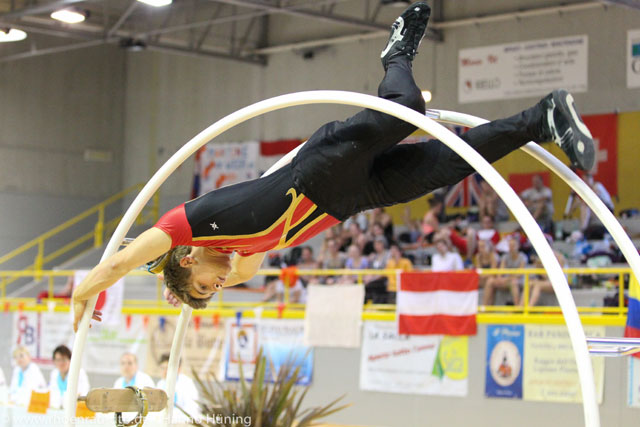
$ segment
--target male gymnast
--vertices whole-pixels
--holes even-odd
[[[268,176],[215,190],[172,209],[125,248],[97,265],[73,293],[76,329],[89,298],[106,289],[130,271],[167,253],[164,274],[167,299],[176,305],[178,301],[202,309],[219,289],[245,282],[256,274],[267,251],[296,246],[354,214],[372,208],[392,205],[413,200],[441,187],[455,184],[475,171],[465,161],[437,139],[413,144],[397,144],[417,129],[413,125],[386,114],[366,109],[343,121],[327,123],[314,133],[290,163]],[[506,119],[500,119],[469,130],[460,137],[491,163],[529,142],[553,141],[563,149],[573,165],[584,170],[590,170],[594,161],[593,139],[575,109],[572,95],[557,89],[532,107]],[[425,114],[425,103],[412,75],[412,62],[425,31],[431,9],[423,2],[417,2],[408,8],[392,25],[389,40],[380,57],[386,74],[378,89],[378,95]],[[101,312],[94,312],[93,319],[100,320]]]

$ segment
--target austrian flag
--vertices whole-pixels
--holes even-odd
[[[478,302],[478,274],[473,270],[463,272],[409,272],[400,274],[399,286],[396,305],[398,324],[398,333],[402,335],[475,335],[477,331],[476,317]]]

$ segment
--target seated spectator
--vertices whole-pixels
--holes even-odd
[[[523,282],[523,276],[517,275],[499,275],[488,279],[485,285],[483,299],[483,305],[493,305],[495,302],[495,289],[509,289],[513,300],[512,305],[519,305],[519,301],[520,292],[519,288]],[[517,239],[511,238],[508,243],[509,247],[509,251],[501,257],[499,269],[518,269],[525,268],[527,263],[527,259],[524,253],[520,252],[520,246]]]
[[[348,256],[345,262],[345,269],[369,269],[369,264],[367,258],[362,255],[360,249],[355,245],[351,245],[348,250]],[[357,283],[359,279],[355,276],[344,276],[342,279],[342,283]]]
[[[407,231],[402,233],[398,236],[398,240],[403,243],[412,245],[417,243],[421,235],[421,228],[420,221],[416,220],[411,217],[411,209],[407,204],[403,212],[403,221]]]
[[[394,230],[392,217],[386,212],[384,208],[375,208],[370,211],[370,223],[373,224],[377,223],[381,225],[383,230],[384,235],[389,243],[394,240]]]
[[[387,277],[384,275],[370,275],[365,277],[365,301],[371,301],[376,304],[379,303],[387,303]],[[379,236],[375,238],[374,245],[374,251],[369,257],[369,264],[371,269],[383,269],[386,267],[389,256],[388,252],[386,249],[386,240],[384,236]]]
[[[370,256],[374,251],[374,244],[375,240],[380,239],[384,240],[386,246],[390,242],[385,233],[383,226],[379,223],[373,223],[371,229],[371,233],[369,234],[369,238],[365,246],[362,251],[363,255]]]
[[[451,250],[448,242],[444,239],[438,239],[435,243],[437,252],[432,257],[432,266],[431,270],[434,272],[455,271],[464,270],[464,265],[461,256],[456,252]]]
[[[366,232],[369,226],[368,219],[366,212],[361,212],[348,218],[344,223],[344,228],[350,229],[352,223],[357,224],[360,231],[362,232]]]
[[[539,175],[534,175],[532,179],[532,187],[522,192],[520,196],[536,221],[544,232],[552,232],[553,225],[552,216],[553,218],[554,209],[552,197],[552,192],[550,188],[544,186],[543,178]]]
[[[180,359],[177,379],[175,385],[175,391],[174,404],[176,407],[173,412],[172,423],[189,423],[189,418],[196,419],[200,416],[200,411],[198,403],[199,395],[197,388],[193,380],[189,377],[183,374],[181,369],[182,361]],[[166,379],[168,370],[169,354],[162,354],[159,364],[163,372],[162,379],[159,380],[156,387],[166,391],[167,387]],[[189,417],[184,414],[183,411],[190,415]]]
[[[553,287],[547,275],[536,275],[531,277],[529,284],[530,288],[530,293],[529,306],[536,306],[542,293],[554,293]],[[558,251],[554,250],[553,252],[562,268],[567,268],[567,263],[565,257]],[[536,260],[534,264],[535,268],[543,268],[542,262],[540,260],[536,255]],[[523,306],[524,300],[519,304]]]
[[[70,365],[71,353],[70,349],[64,345],[60,345],[53,351],[53,360],[55,368],[51,371],[49,385],[50,398],[49,407],[58,409],[64,406],[64,396],[66,392],[68,383],[68,374]],[[88,377],[84,369],[80,369],[78,381],[77,394],[82,396],[86,396],[90,389]]]
[[[351,222],[348,227],[345,225],[343,227],[341,235],[342,239],[342,246],[340,247],[340,251],[347,252],[348,248],[352,245],[356,244],[359,236],[363,234],[362,230],[359,225],[355,222]]]
[[[321,254],[318,261],[321,269],[340,269],[344,268],[346,257],[344,253],[339,251],[339,245],[336,239],[330,238],[325,240]],[[329,285],[335,284],[338,279],[334,276],[326,276],[321,279],[322,283]]]
[[[297,265],[298,269],[304,269],[311,270],[318,269],[319,265],[318,261],[314,257],[313,248],[309,246],[302,247],[302,252],[301,257]],[[302,282],[302,286],[306,288],[308,284],[313,284],[318,283],[319,276],[315,275],[305,275],[307,276],[302,276],[298,279]]]
[[[408,258],[403,257],[400,248],[397,243],[391,243],[389,250],[389,258],[386,265],[386,269],[398,269],[407,272],[413,270],[413,266],[411,262]],[[387,291],[393,293],[397,292],[397,276],[394,274],[388,276],[388,282]]]
[[[498,244],[500,240],[500,233],[496,230],[492,216],[485,215],[481,217],[480,228],[477,232],[477,237],[478,241],[483,240],[490,241],[494,246]]]
[[[11,383],[9,391],[9,400],[18,405],[27,406],[30,402],[32,391],[44,392],[47,388],[47,385],[40,369],[36,364],[32,362],[30,353],[25,347],[19,346],[13,352],[13,356],[16,366],[13,371]]]
[[[477,249],[477,234],[476,230],[469,226],[468,222],[461,217],[457,217],[454,221],[453,226],[449,227],[441,227],[434,240],[444,239],[453,245],[465,259],[471,261]]]
[[[580,208],[580,229],[587,240],[602,240],[607,230],[586,203],[578,196],[573,191],[569,197],[565,211],[564,217],[569,218],[576,208]],[[592,174],[585,174],[585,181],[588,185],[611,212],[614,212],[614,205],[611,197],[609,193],[602,183],[595,181]]]
[[[481,180],[480,183],[481,193],[478,201],[479,215],[480,218],[487,216],[493,218],[497,221],[506,221],[510,218],[505,204],[495,191],[485,180]]]
[[[120,361],[120,365],[121,377],[116,380],[113,387],[116,388],[124,388],[130,386],[134,386],[139,388],[150,387],[154,387],[154,382],[148,374],[138,370],[138,362],[135,354],[126,352],[122,355]]]
[[[443,211],[444,207],[443,201],[435,197],[428,200],[430,208],[424,215],[421,225],[421,231],[422,235],[421,238],[424,243],[428,244],[432,243],[435,237],[435,233],[438,231],[440,223],[440,216]]]
[[[473,262],[474,269],[493,269],[498,268],[499,261],[499,257],[490,240],[480,239],[478,242],[478,251],[474,257]],[[485,275],[481,275],[479,279],[479,287],[483,288],[491,276]]]

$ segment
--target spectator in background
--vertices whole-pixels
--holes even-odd
[[[509,215],[506,206],[502,200],[495,191],[485,180],[480,180],[480,187],[482,191],[478,200],[479,216],[481,218],[485,216],[488,216],[500,222],[509,220]]]
[[[175,386],[175,391],[174,404],[177,408],[173,412],[172,423],[189,423],[189,418],[195,419],[199,418],[200,412],[198,404],[199,394],[196,386],[193,380],[182,373],[182,359],[179,363],[178,375]],[[159,380],[156,387],[165,391],[167,391],[166,379],[168,370],[169,354],[163,354],[160,359],[159,365],[163,372],[162,379]],[[188,418],[180,409],[189,414]]]
[[[325,239],[324,248],[320,256],[319,261],[320,268],[325,269],[340,269],[344,268],[346,257],[344,253],[339,251],[339,246],[335,238]],[[324,284],[330,285],[335,284],[337,280],[336,276],[325,276],[323,280]]]
[[[348,250],[347,257],[345,264],[345,269],[369,269],[369,264],[367,258],[363,256],[359,248],[355,245],[351,245]],[[345,283],[357,283],[357,276],[344,276],[342,282]]]
[[[478,251],[474,257],[473,262],[474,269],[493,269],[498,268],[499,261],[499,257],[493,246],[491,240],[479,239],[478,242]],[[481,275],[479,278],[479,287],[483,288],[491,277],[487,275]]]
[[[573,212],[576,208],[580,208],[580,229],[587,240],[603,240],[606,229],[598,218],[584,201],[572,191],[567,202],[567,207],[564,214],[565,218],[570,217]],[[613,214],[614,210],[614,205],[611,197],[609,193],[602,183],[595,181],[593,175],[589,173],[585,175],[585,181],[598,197]]]
[[[377,223],[381,225],[383,229],[384,236],[386,237],[388,243],[394,240],[394,230],[392,217],[386,212],[384,208],[375,208],[370,211],[370,223],[373,224]]]
[[[370,275],[365,278],[365,302],[370,300],[375,304],[387,302],[387,277],[384,275]],[[386,267],[389,256],[388,252],[386,249],[386,238],[383,236],[377,236],[374,241],[374,251],[369,257],[369,266],[373,269],[383,269]]]
[[[432,257],[432,272],[458,271],[464,269],[464,265],[460,254],[451,250],[448,241],[444,239],[438,239],[435,243],[437,252]]]
[[[299,270],[300,269],[314,270],[319,268],[319,263],[314,257],[313,248],[309,246],[303,246],[300,260],[297,266]],[[306,288],[308,284],[313,284],[318,283],[319,276],[315,275],[308,275],[306,276],[302,276],[299,278],[302,283],[302,286]]]
[[[512,305],[518,305],[520,301],[520,287],[523,282],[523,276],[509,274],[490,277],[485,284],[483,299],[483,305],[493,305],[495,302],[495,291],[498,289],[509,289],[513,300]],[[509,251],[501,257],[499,269],[521,269],[526,267],[527,259],[524,253],[520,252],[520,246],[517,239],[513,238],[508,240]]]
[[[66,392],[68,383],[68,374],[70,365],[71,353],[70,349],[64,345],[60,345],[54,349],[52,356],[55,368],[51,371],[49,383],[49,388],[50,396],[49,407],[58,409],[63,407],[64,401],[64,396]],[[90,389],[88,377],[84,369],[80,369],[78,381],[77,395],[86,396]]]
[[[369,226],[368,219],[366,212],[361,212],[348,218],[344,223],[344,228],[350,229],[352,223],[357,224],[360,231],[365,232],[367,231]]]
[[[498,244],[500,240],[500,233],[496,230],[493,219],[490,215],[485,215],[481,217],[480,228],[477,232],[477,237],[478,241],[483,240],[490,241],[494,246]]]
[[[542,293],[554,293],[553,287],[547,275],[536,275],[531,277],[530,282],[530,294],[529,305],[532,306],[537,305],[538,302]],[[562,268],[567,268],[568,266],[565,258],[559,251],[553,250],[554,254]],[[536,254],[534,265],[537,268],[544,268],[538,256]],[[520,303],[520,304],[522,306],[524,302],[524,297]]]
[[[442,214],[444,205],[442,200],[434,197],[428,200],[430,208],[425,214],[422,221],[421,226],[422,239],[424,243],[428,243],[429,244],[433,242],[435,235],[439,228],[441,214]]]
[[[554,209],[552,197],[552,192],[550,188],[544,186],[543,178],[539,175],[534,175],[532,179],[532,187],[527,189],[521,193],[521,198],[529,210],[544,232],[552,232],[553,225],[552,216],[553,218]]]
[[[358,237],[362,234],[362,230],[359,225],[355,222],[351,222],[348,227],[343,225],[342,236],[342,246],[340,247],[340,251],[347,252],[348,248],[352,245],[356,244]]]
[[[413,270],[413,266],[411,262],[408,258],[403,257],[399,245],[396,243],[391,243],[389,250],[389,258],[386,265],[386,269],[397,269],[406,272]],[[395,293],[397,290],[397,278],[395,274],[393,274],[388,276],[388,283],[387,290],[395,295]]]
[[[11,383],[9,391],[9,397],[10,401],[18,405],[27,406],[30,402],[32,391],[44,392],[48,387],[40,369],[36,364],[32,362],[31,356],[29,352],[25,347],[19,346],[13,352],[13,357],[16,365],[13,371]]]
[[[382,224],[378,223],[373,223],[371,229],[368,241],[363,249],[363,253],[366,257],[374,253],[374,242],[379,239],[384,240],[386,247],[390,241],[385,234],[384,228],[383,228]]]
[[[135,354],[127,352],[122,355],[120,361],[120,370],[122,376],[115,381],[114,388],[124,388],[130,386],[134,386],[139,388],[150,387],[154,387],[154,382],[148,374],[138,370],[138,362]]]

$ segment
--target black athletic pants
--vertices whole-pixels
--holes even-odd
[[[436,140],[412,144],[396,145],[416,130],[414,126],[392,116],[372,110],[366,109],[343,121],[335,121],[324,125],[313,134],[292,162],[294,185],[323,210],[338,219],[343,220],[360,211],[410,201],[441,187],[455,184],[475,171],[465,161],[444,144]],[[531,140],[538,141],[541,133],[543,110],[541,106],[537,105],[511,117],[494,121],[469,130],[460,137],[491,163],[497,160]],[[422,95],[413,78],[410,61],[405,57],[396,57],[391,60],[385,76],[378,89],[378,96],[409,107],[421,113],[425,113],[425,104]]]

